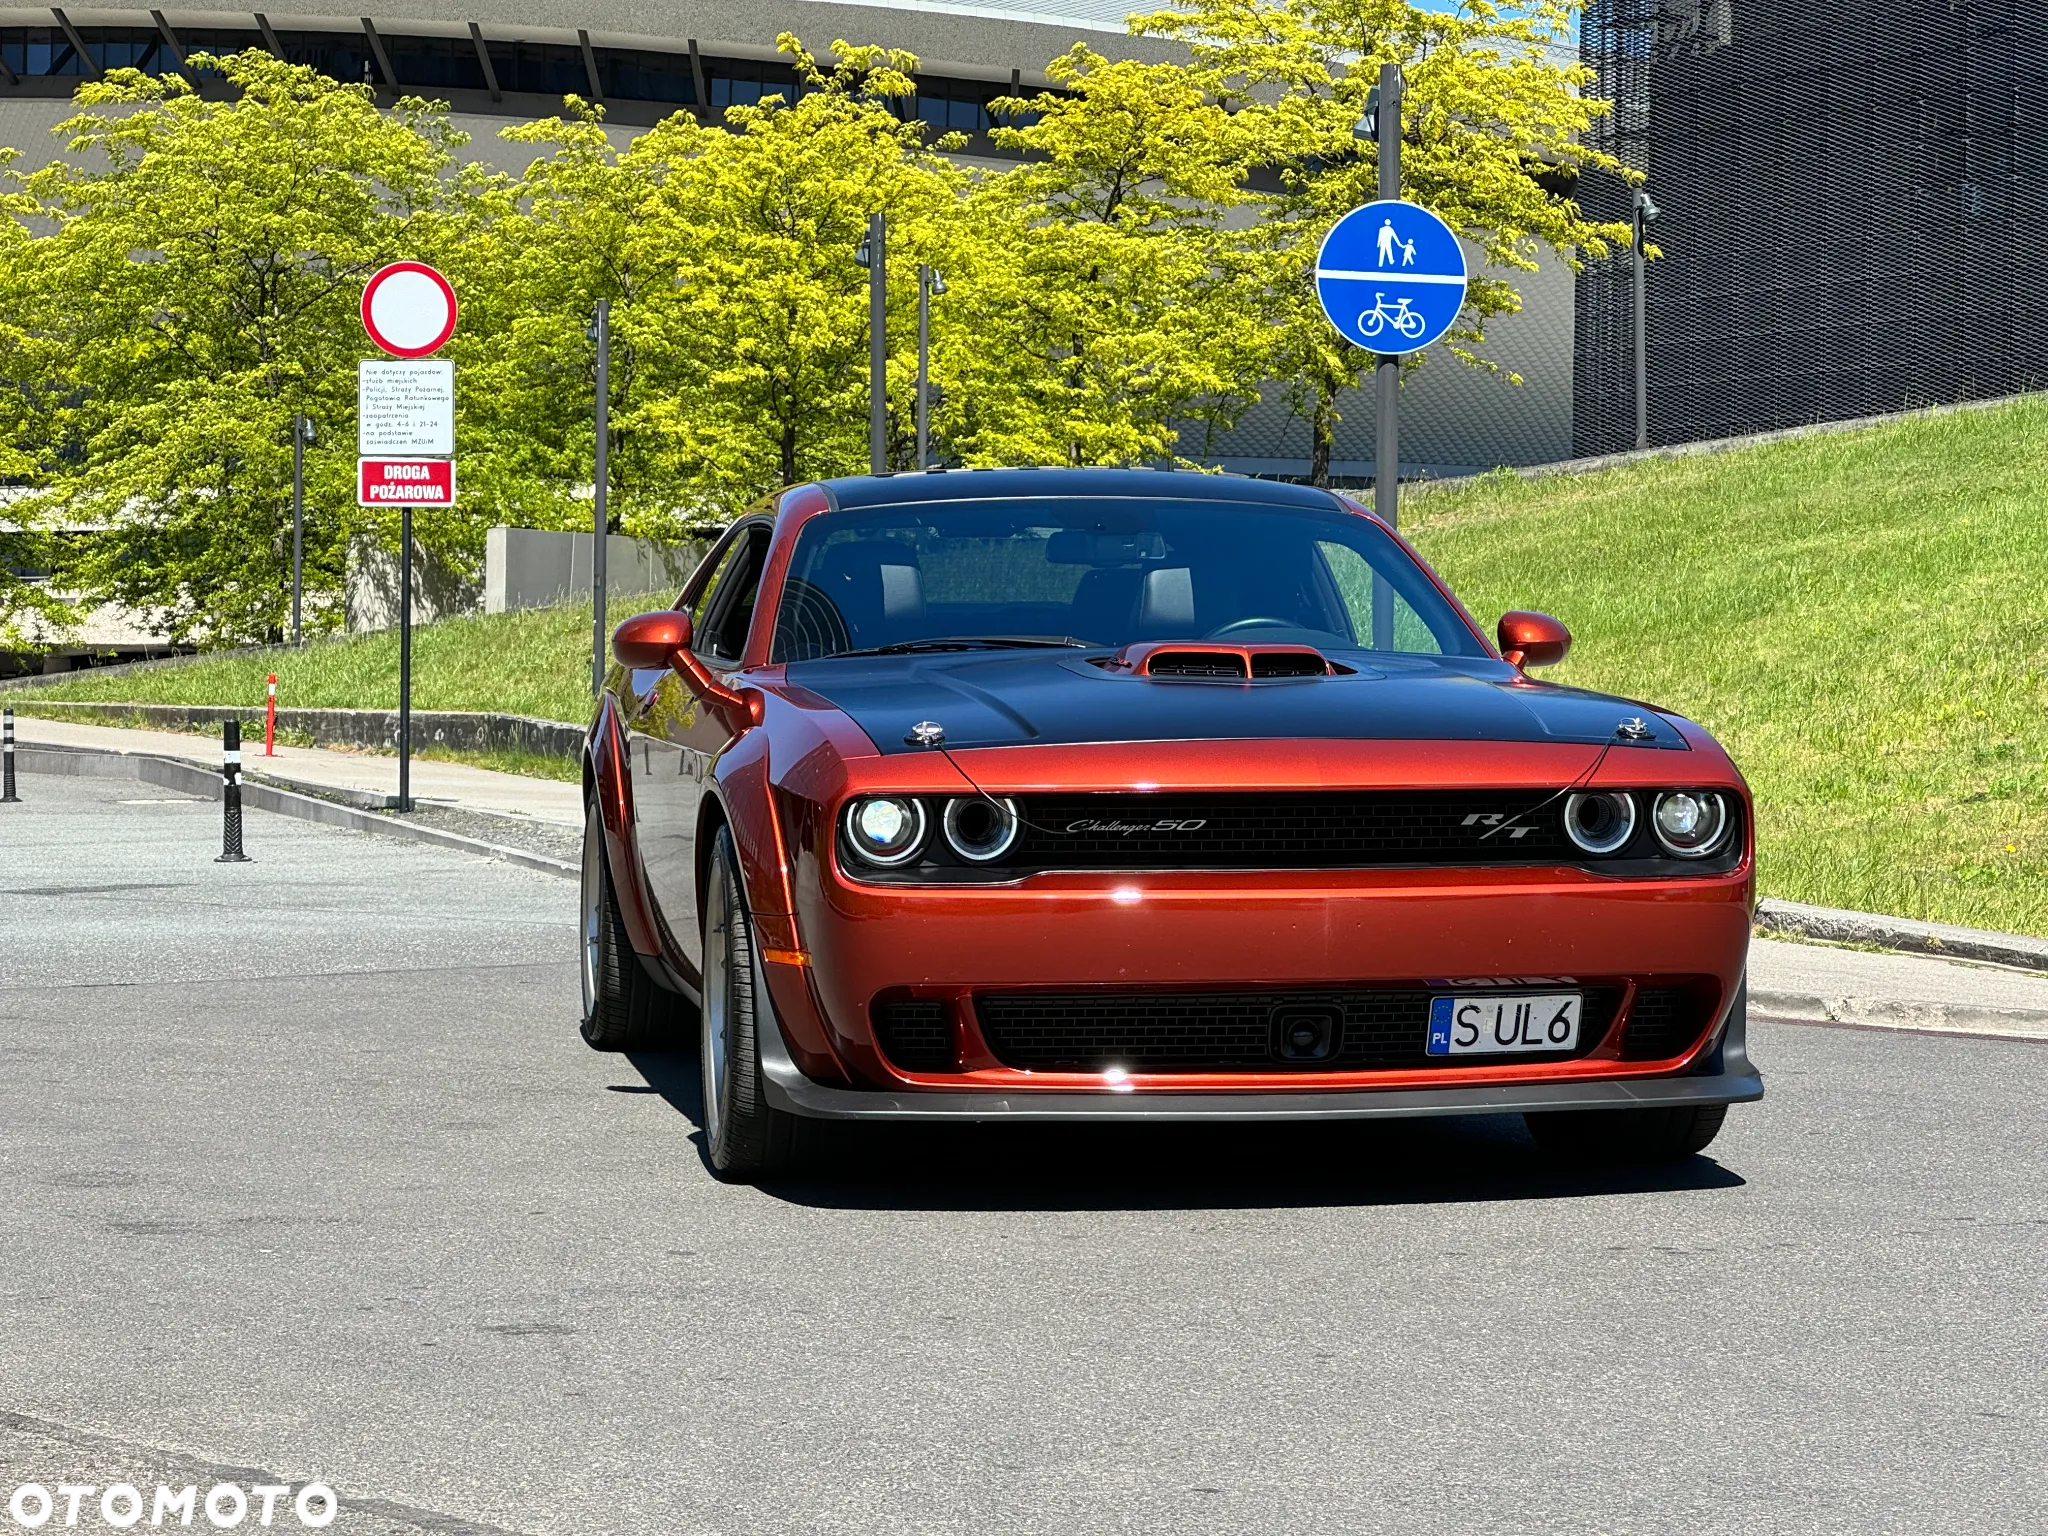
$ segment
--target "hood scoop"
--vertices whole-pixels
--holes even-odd
[[[1234,645],[1206,642],[1148,642],[1128,645],[1096,665],[1149,678],[1239,682],[1326,676],[1354,670],[1333,662],[1313,647],[1300,645]]]

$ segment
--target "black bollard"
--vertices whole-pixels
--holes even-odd
[[[242,845],[242,815],[240,777],[240,720],[231,718],[223,721],[223,749],[222,768],[224,820],[223,825],[223,852],[215,862],[249,862]]]
[[[15,730],[13,710],[9,707],[0,712],[0,803],[18,803],[19,797],[16,791]]]

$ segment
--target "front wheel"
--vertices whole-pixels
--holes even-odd
[[[1700,1152],[1716,1138],[1726,1118],[1727,1104],[1677,1107],[1525,1113],[1523,1117],[1531,1136],[1546,1150],[1578,1161],[1639,1164],[1679,1162]]]
[[[731,833],[721,825],[712,850],[703,915],[702,1122],[707,1159],[714,1174],[725,1181],[744,1181],[794,1164],[802,1121],[767,1103],[759,1047],[760,1031],[778,1027],[757,992],[754,937]]]

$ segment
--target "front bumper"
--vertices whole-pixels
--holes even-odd
[[[1695,1068],[1684,1075],[1514,1084],[1475,1084],[1429,1088],[1190,1093],[1152,1090],[1047,1091],[850,1089],[819,1083],[806,1076],[790,1056],[763,969],[756,959],[756,993],[772,1025],[757,1032],[766,1098],[778,1110],[806,1118],[838,1120],[1029,1122],[1222,1122],[1342,1120],[1578,1110],[1686,1107],[1756,1101],[1763,1096],[1763,1081],[1746,1052],[1746,988],[1738,988]]]

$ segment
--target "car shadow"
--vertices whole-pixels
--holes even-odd
[[[758,1182],[764,1192],[794,1204],[828,1210],[1081,1211],[1318,1207],[1583,1198],[1656,1192],[1708,1191],[1740,1187],[1747,1181],[1706,1155],[1664,1166],[1602,1166],[1570,1162],[1536,1146],[1515,1114],[1370,1121],[1189,1125],[981,1123],[925,1125],[806,1122],[809,1144],[799,1168]],[[694,1052],[647,1053],[626,1056],[654,1092],[698,1128],[691,1138],[703,1154],[701,1082]]]

